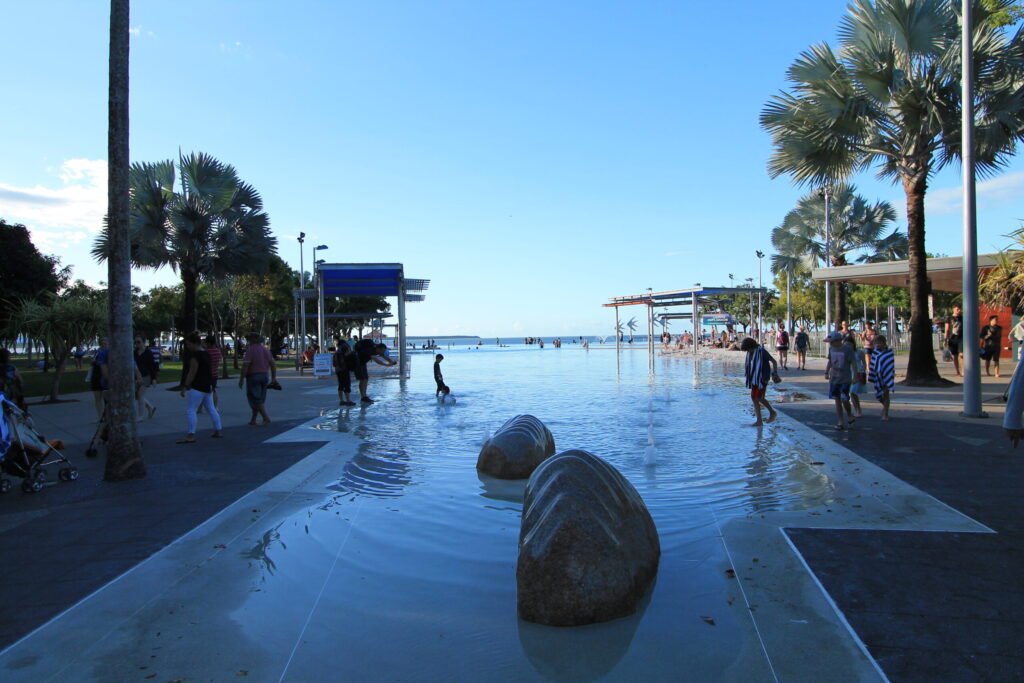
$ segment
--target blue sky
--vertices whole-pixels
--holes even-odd
[[[432,279],[426,302],[409,306],[410,334],[550,335],[610,334],[614,316],[600,305],[613,295],[728,282],[727,274],[757,277],[756,248],[770,250],[769,234],[802,193],[786,179],[770,180],[764,170],[771,143],[757,122],[767,98],[784,86],[785,70],[800,51],[817,41],[832,41],[846,3],[832,0],[733,3],[503,2],[323,2],[134,0],[132,11],[131,115],[133,160],[170,159],[179,149],[205,151],[232,165],[261,192],[284,258],[298,268],[297,232],[307,232],[306,266],[312,244],[327,244],[329,262],[403,262],[408,276]],[[0,89],[6,102],[0,110],[0,217],[29,225],[42,251],[58,255],[88,282],[105,280],[105,270],[87,257],[105,207],[108,2],[67,0],[43,3],[5,3],[5,40],[0,43]],[[1023,217],[1024,160],[1015,159],[1001,176],[979,184],[979,249],[989,252],[1007,245],[1006,235]],[[949,169],[932,178],[927,219],[928,250],[952,255],[962,253],[958,169]],[[867,175],[853,179],[865,196],[892,201],[903,212],[903,190]],[[144,287],[177,281],[169,270],[136,272],[133,281]]]

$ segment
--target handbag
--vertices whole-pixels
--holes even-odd
[[[987,360],[991,357],[991,352],[986,346],[982,346],[979,352],[979,357],[983,360]]]

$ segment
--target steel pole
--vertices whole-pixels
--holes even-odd
[[[830,254],[831,250],[830,233],[830,219],[831,187],[827,185],[823,188],[825,208],[825,265],[826,269],[831,268],[831,261]],[[825,286],[825,326],[826,334],[831,333],[831,283],[827,278],[824,282]]]
[[[299,241],[300,249],[300,315],[301,337],[299,354],[304,353],[306,337],[306,310],[304,272],[303,247],[303,242],[301,237]]]
[[[962,140],[963,176],[963,245],[962,290],[963,310],[963,416],[968,417],[985,417],[982,406],[979,347],[975,335],[979,329],[979,316],[976,219],[976,210],[973,115],[973,85],[972,0],[962,0]]]
[[[325,295],[322,277],[319,265],[315,265],[317,287],[318,303],[318,318],[317,322],[318,342],[321,352],[327,352],[327,344],[325,340],[326,335],[325,302]]]
[[[763,292],[762,271],[763,257],[759,256],[758,258],[759,264],[759,276],[758,280],[759,284],[758,301],[758,329],[759,343],[763,340],[764,336],[763,325],[763,315],[762,306]]]
[[[788,333],[792,334],[793,330],[792,323],[791,287],[791,273],[788,269],[786,273],[787,277],[786,279],[787,285],[787,301],[786,324],[786,329]]]

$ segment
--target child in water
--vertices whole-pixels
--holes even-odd
[[[456,403],[456,399],[451,393],[450,389],[446,384],[439,389],[440,394],[439,399],[440,403],[448,405],[453,405]]]
[[[437,386],[435,396],[440,396],[445,387],[445,385],[440,365],[444,358],[443,354],[437,354],[435,357],[435,361],[433,370],[434,372],[434,378]]]

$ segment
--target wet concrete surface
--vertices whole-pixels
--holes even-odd
[[[1020,489],[1024,467],[1024,452],[1012,450],[996,420],[965,420],[954,415],[923,411],[894,410],[892,422],[881,423],[875,401],[865,401],[865,416],[848,432],[834,431],[834,411],[828,403],[784,405],[783,411],[905,481],[994,530],[995,534],[854,530],[788,529],[787,534],[888,677],[894,681],[1024,681],[1024,509]]]

